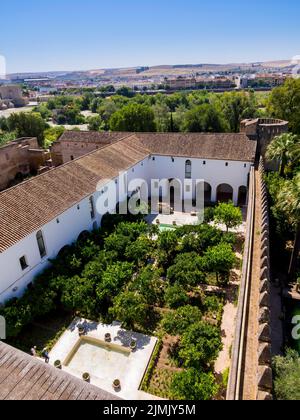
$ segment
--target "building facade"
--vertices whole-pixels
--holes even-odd
[[[194,198],[197,180],[204,180],[206,201],[213,202],[232,199],[237,204],[245,205],[250,170],[254,163],[256,148],[256,142],[241,134],[136,134],[124,133],[122,139],[16,186],[0,193],[0,265],[1,272],[0,285],[0,303],[21,295],[30,282],[49,265],[49,259],[54,259],[63,248],[77,240],[81,233],[100,227],[103,215],[116,209],[117,204],[126,201],[136,189],[140,180],[146,184],[150,193],[154,182],[176,179],[184,185],[186,180],[190,181],[189,188],[184,187],[180,192],[182,200]],[[107,199],[107,189],[110,184],[115,185],[117,192],[111,201]],[[162,191],[162,201],[167,191]]]
[[[0,191],[22,181],[23,178],[28,176],[31,174],[36,174],[49,169],[51,164],[49,151],[40,148],[36,138],[23,138],[10,142],[0,148]]]

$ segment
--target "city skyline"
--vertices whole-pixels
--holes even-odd
[[[82,8],[80,0],[71,3],[54,1],[41,7],[36,0],[28,0],[20,4],[13,0],[2,6],[2,30],[4,35],[0,42],[0,54],[6,58],[7,72],[12,73],[89,70],[107,68],[121,68],[142,66],[209,63],[213,64],[242,63],[285,60],[290,60],[299,53],[300,28],[297,22],[300,10],[300,4],[293,0],[289,2],[288,10],[279,7],[279,1],[266,1],[262,4],[255,0],[250,5],[233,0],[228,4],[218,0],[211,4],[201,4],[194,0],[187,0],[184,4],[179,0],[172,1],[172,5],[161,4],[156,0],[146,5],[133,0],[125,3],[118,0],[113,5],[93,0],[87,0]],[[10,16],[14,16],[14,29],[12,32]]]

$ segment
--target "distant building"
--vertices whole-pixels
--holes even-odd
[[[181,76],[175,79],[166,79],[166,84],[169,89],[174,90],[178,90],[191,89],[196,88],[196,78],[189,78],[181,77]]]
[[[169,179],[178,179],[183,186],[188,179],[188,186],[179,190],[180,198],[191,201],[195,199],[198,180],[204,180],[204,198],[208,203],[230,200],[244,207],[247,203],[249,175],[254,162],[257,143],[243,134],[222,133],[214,134],[188,133],[118,133],[120,140],[33,178],[1,193],[0,206],[0,255],[0,302],[4,302],[8,299],[20,296],[35,277],[49,266],[49,261],[57,256],[61,249],[72,243],[84,232],[100,227],[104,214],[115,210],[118,203],[123,202],[131,196],[131,185],[137,180],[142,180],[161,203],[169,193]],[[111,184],[120,186],[111,200],[107,200],[105,192]],[[153,185],[153,180],[161,181],[162,185],[158,192]],[[89,142],[88,137],[93,137],[95,133],[87,132],[85,142]]]
[[[28,102],[29,101],[25,98],[23,96],[21,87],[16,85],[6,85],[4,86],[0,86],[0,99],[4,101],[9,101],[14,104],[15,107],[20,107],[25,106]]]
[[[39,174],[48,170],[51,165],[49,151],[40,148],[36,138],[22,138],[11,142],[1,147],[0,148],[0,191],[18,183],[23,180],[23,178],[31,174]]]
[[[50,147],[53,166],[56,167],[76,159],[86,154],[104,147],[122,138],[126,137],[127,133],[107,132],[96,132],[88,131],[86,132],[82,131],[78,132],[74,131],[67,131]]]

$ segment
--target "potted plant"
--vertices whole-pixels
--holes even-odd
[[[116,391],[120,390],[121,386],[121,383],[119,379],[117,379],[113,381],[113,387],[115,391]]]
[[[132,340],[130,344],[130,349],[133,351],[135,351],[137,347],[137,341],[136,340]]]
[[[78,324],[78,330],[79,336],[80,336],[84,335],[85,331],[85,330],[84,326],[80,324],[79,326]]]
[[[112,341],[111,334],[110,333],[106,333],[105,336],[105,342],[110,343]]]
[[[56,360],[54,363],[54,367],[58,369],[62,369],[62,365],[60,360]]]
[[[86,372],[87,373],[85,373],[82,375],[83,381],[88,382],[90,382],[90,374]]]

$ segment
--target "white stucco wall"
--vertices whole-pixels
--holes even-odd
[[[76,241],[81,232],[86,230],[91,231],[96,221],[100,225],[103,214],[115,207],[116,203],[124,201],[127,195],[125,190],[121,195],[117,195],[116,202],[110,203],[110,207],[101,214],[96,213],[96,217],[92,221],[89,197],[85,198],[59,216],[59,224],[56,218],[42,227],[43,236],[47,253],[46,257],[41,260],[36,239],[37,230],[27,237],[4,252],[0,254],[0,303],[14,297],[19,297],[29,283],[33,281],[36,275],[42,272],[48,265],[48,259],[54,259],[63,247]],[[251,164],[242,162],[229,161],[227,167],[225,161],[207,160],[205,166],[202,159],[190,159],[192,163],[192,176],[193,180],[199,179],[209,183],[212,188],[212,201],[216,201],[216,191],[219,184],[227,183],[233,187],[234,195],[234,202],[237,203],[239,186],[247,186]],[[175,158],[173,163],[171,157],[153,156],[138,163],[127,171],[127,183],[137,178],[143,179],[148,183],[149,193],[151,189],[151,179],[165,179],[177,178],[183,183],[185,176],[185,168],[186,158]],[[106,197],[104,184],[101,189],[93,194],[95,206],[99,197],[103,201],[101,197]],[[28,266],[26,270],[22,271],[19,259],[25,255]]]

